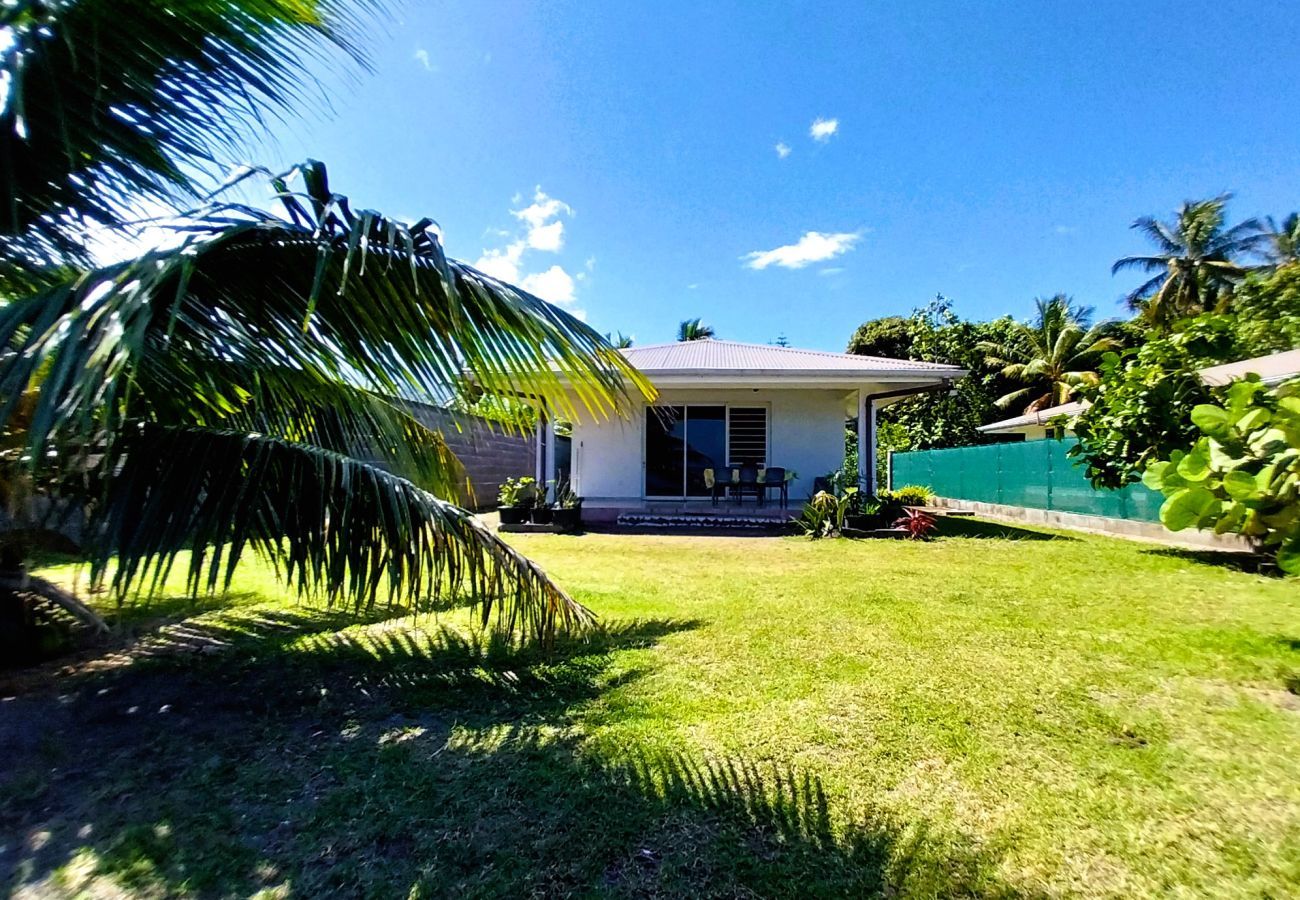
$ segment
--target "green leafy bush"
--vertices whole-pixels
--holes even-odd
[[[895,502],[902,506],[929,506],[935,494],[928,486],[911,484],[902,486],[894,490],[882,492],[881,499]]]
[[[839,534],[844,526],[844,520],[855,506],[859,492],[857,488],[849,487],[839,496],[823,491],[818,492],[805,505],[795,525],[811,538],[831,537]]]
[[[1227,388],[1223,404],[1199,404],[1191,411],[1191,420],[1200,435],[1187,452],[1175,451],[1167,459],[1148,465],[1142,483],[1166,496],[1160,513],[1162,523],[1173,532],[1193,527],[1243,535],[1263,552],[1275,555],[1281,570],[1300,575],[1300,379],[1294,379],[1271,391],[1254,375]]]
[[[530,508],[535,505],[538,499],[538,489],[535,477],[525,476],[520,478],[509,478],[499,486],[498,502],[500,506],[520,508]]]
[[[1080,393],[1091,405],[1072,421],[1078,442],[1068,452],[1087,468],[1086,475],[1095,488],[1117,489],[1139,480],[1146,465],[1188,446],[1198,437],[1189,415],[1196,404],[1213,402],[1213,396],[1196,371],[1200,367],[1242,358],[1232,319],[1211,313],[1180,323],[1175,333],[1150,340],[1139,348],[1122,354],[1106,353],[1099,367],[1101,378],[1097,384],[1082,386]]]

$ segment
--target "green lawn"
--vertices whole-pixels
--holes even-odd
[[[670,536],[517,536],[517,543],[602,617],[606,633],[545,656],[475,639],[462,612],[349,625],[347,617],[281,602],[268,572],[249,569],[232,598],[198,611],[173,603],[130,613],[141,640],[130,657],[98,659],[74,673],[10,679],[0,721],[0,870],[37,894],[250,895],[729,895],[1295,895],[1300,881],[1300,585],[1176,551],[1102,538],[1024,532],[1015,540],[973,522],[932,543]],[[183,622],[159,634],[145,625],[155,615]]]

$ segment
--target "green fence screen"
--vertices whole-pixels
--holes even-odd
[[[1071,441],[1049,439],[892,454],[891,485],[917,484],[929,486],[939,497],[1124,519],[1158,522],[1162,496],[1138,483],[1116,491],[1094,489],[1084,475],[1084,469],[1067,456]]]

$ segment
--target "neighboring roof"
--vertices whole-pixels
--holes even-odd
[[[924,362],[728,341],[705,339],[629,348],[621,351],[635,367],[649,376],[698,375],[733,376],[737,375],[870,376],[915,376],[922,379],[962,377],[967,372],[959,367]]]
[[[1258,374],[1265,383],[1272,384],[1280,382],[1300,373],[1300,349],[1275,354],[1207,368],[1199,371],[1206,385],[1219,386],[1241,378],[1250,373]]]
[[[1033,413],[1029,413],[1016,417],[1003,420],[977,428],[981,432],[994,432],[1032,426],[1045,426],[1054,418],[1064,415],[1071,416],[1083,411],[1089,404],[1085,401],[1075,401],[1068,403],[1043,409]]]
[[[1224,385],[1252,373],[1259,375],[1266,384],[1275,384],[1300,374],[1300,349],[1209,367],[1198,371],[1206,385],[1217,386]],[[978,431],[988,433],[1013,430],[1022,427],[1046,425],[1053,419],[1062,415],[1074,416],[1088,407],[1087,401],[1076,401],[978,427]]]

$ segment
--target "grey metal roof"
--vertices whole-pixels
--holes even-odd
[[[958,367],[924,362],[728,341],[708,339],[629,348],[621,351],[633,365],[650,376],[658,375],[715,373],[720,374],[780,373],[864,375],[885,374],[895,375],[913,373],[922,376],[959,377],[967,373]]]
[[[1200,370],[1201,378],[1208,384],[1214,386],[1222,385],[1251,373],[1258,374],[1265,383],[1272,384],[1285,380],[1300,373],[1300,350],[1294,350],[1216,366]]]
[[[1221,386],[1252,373],[1259,375],[1266,384],[1275,384],[1300,374],[1300,349],[1208,367],[1198,371],[1206,385]],[[980,432],[998,432],[1027,426],[1044,425],[1057,416],[1078,414],[1088,407],[1087,401],[1076,401],[1029,414],[998,421],[978,428]]]

